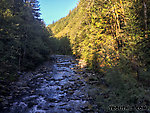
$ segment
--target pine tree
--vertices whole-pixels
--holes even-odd
[[[42,22],[38,20],[41,18],[37,15],[38,11],[38,6],[34,4],[38,4],[38,2],[37,1],[33,1],[11,0],[3,0],[0,4],[0,25],[1,23],[0,30],[0,45],[1,43],[0,50],[0,65],[2,66],[0,70],[0,76],[6,76],[9,80],[9,76],[13,76],[17,71],[25,70],[30,68],[31,69],[35,67],[38,64],[43,61],[48,57],[49,53],[49,38],[48,32],[46,28]],[[30,3],[30,2],[34,2],[35,3]]]

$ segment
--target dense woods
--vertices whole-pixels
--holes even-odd
[[[96,0],[89,0],[87,1],[81,0],[76,8],[68,14],[68,16],[61,19],[53,24],[49,25],[48,28],[52,29],[52,30],[56,37],[67,36],[69,37],[73,51],[73,54],[75,54],[85,61],[90,68],[99,69],[103,67],[107,67],[111,68],[113,66],[117,66],[118,62],[120,65],[120,61],[127,60],[134,65],[136,64],[140,66],[148,66],[148,59],[145,57],[148,51],[143,51],[143,45],[148,45],[149,29],[149,7],[150,3],[147,1],[144,2],[139,0],[132,1],[128,0],[112,0],[108,1]],[[93,65],[97,63],[99,65]]]
[[[71,9],[67,16],[51,24],[46,27],[43,20],[40,17],[40,13],[39,2],[36,0],[0,0],[0,91],[1,89],[0,96],[7,93],[6,88],[6,82],[14,81],[19,77],[18,72],[32,70],[44,61],[48,59],[51,54],[57,54],[72,55],[76,56],[79,60],[80,67],[86,69],[87,72],[91,71],[95,73],[87,79],[93,81],[100,88],[95,92],[88,93],[94,98],[99,108],[108,109],[108,105],[143,106],[150,107],[150,92],[149,88],[150,76],[150,8],[150,0],[80,0],[77,6],[72,11]],[[131,110],[131,112],[136,112],[135,110]],[[3,100],[0,98],[0,102]]]
[[[149,70],[150,64],[150,57],[149,59],[150,52],[149,48],[150,42],[149,40],[150,36],[150,1],[146,0],[80,0],[78,6],[71,11],[67,16],[52,24],[48,26],[48,29],[51,29],[55,36],[56,37],[63,37],[67,36],[70,41],[73,53],[82,61],[81,67],[86,67],[101,74],[97,74],[96,78],[102,78],[107,82],[107,86],[111,87],[111,90],[105,92],[105,94],[110,96],[110,98],[106,99],[104,103],[98,101],[101,105],[106,107],[108,103],[109,104],[117,104],[118,101],[119,104],[134,105],[139,105],[139,103],[149,105],[149,96],[147,90],[143,88],[149,86],[150,78]],[[100,97],[97,98],[100,99]]]
[[[4,79],[9,80],[17,78],[18,77],[14,77],[17,72],[25,70],[32,69],[37,65],[43,61],[46,60],[49,54],[49,45],[50,41],[49,38],[49,34],[44,24],[40,18],[39,8],[39,4],[37,0],[24,0],[26,1],[20,0],[1,0],[0,3],[0,74],[1,80]]]

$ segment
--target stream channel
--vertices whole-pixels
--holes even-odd
[[[92,99],[88,94],[88,89],[90,89],[90,85],[86,83],[86,82],[82,74],[78,69],[76,60],[71,56],[63,55],[52,55],[54,56],[50,56],[54,59],[53,63],[47,63],[45,64],[35,71],[30,73],[30,75],[25,81],[23,76],[20,81],[18,81],[14,87],[13,95],[15,95],[12,100],[10,107],[6,109],[3,113],[98,113],[97,106],[92,103]],[[14,89],[20,88],[20,91]]]

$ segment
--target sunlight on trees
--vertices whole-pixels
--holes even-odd
[[[97,103],[104,108],[110,104],[114,104],[118,103],[121,104],[134,105],[145,104],[149,106],[150,101],[148,88],[150,80],[150,40],[150,1],[146,0],[80,0],[78,6],[71,10],[67,16],[52,24],[45,27],[43,20],[40,17],[39,0],[1,0],[0,3],[0,72],[0,78],[7,81],[14,80],[18,77],[17,72],[33,69],[44,61],[48,59],[50,54],[63,54],[74,55],[79,59],[79,64],[81,64],[81,68],[94,71],[98,75],[91,75],[94,77],[96,76],[100,83],[103,79],[106,83],[107,88],[102,88],[106,91],[103,92],[107,98],[101,96],[93,98],[104,100]]]
[[[150,52],[149,48],[150,42],[149,43],[150,33],[150,1],[144,0],[84,0],[80,0],[78,5],[70,14],[56,22],[48,26],[52,31],[56,37],[62,37],[67,36],[70,41],[73,53],[79,58],[81,63],[85,64],[88,69],[104,74],[105,78],[108,82],[114,89],[113,91],[119,95],[116,99],[121,98],[117,100],[120,103],[129,104],[138,103],[144,96],[141,92],[145,91],[144,89],[140,89],[138,85],[143,84],[149,86],[150,77],[149,77],[150,57],[149,59]],[[110,99],[115,98],[116,94],[112,94]],[[86,66],[81,64],[81,68]],[[112,104],[116,103],[112,100],[111,100]],[[147,99],[149,98],[148,95],[145,95]],[[106,107],[106,100],[104,105],[102,105]],[[134,87],[136,83],[138,87]],[[138,101],[137,97],[141,98]],[[107,102],[110,104],[110,101]],[[133,97],[133,93],[135,94]],[[130,95],[126,97],[126,95]]]

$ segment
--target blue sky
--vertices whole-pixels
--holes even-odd
[[[54,21],[56,21],[63,17],[65,17],[69,12],[71,10],[76,7],[79,0],[39,0],[40,4],[41,14],[42,12],[41,18],[44,19],[46,25],[50,24]]]

